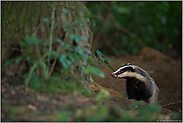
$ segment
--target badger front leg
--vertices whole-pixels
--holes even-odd
[[[135,95],[131,87],[130,87],[129,83],[126,83],[126,92],[128,96],[128,99],[135,99]]]

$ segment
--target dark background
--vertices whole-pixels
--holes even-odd
[[[159,2],[118,2],[85,2],[85,4],[89,10],[91,14],[92,25],[92,29],[94,37],[93,48],[93,53],[97,49],[108,55],[122,56],[132,54],[138,54],[141,49],[145,47],[150,47],[158,50],[176,59],[181,59],[182,34],[182,12],[181,14],[182,6],[182,2],[171,2],[167,1]]]

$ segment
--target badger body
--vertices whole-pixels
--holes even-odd
[[[146,71],[137,66],[131,65],[129,63],[124,66],[120,68],[116,71],[110,74],[115,78],[117,78],[122,79],[122,78],[126,79],[126,91],[129,99],[143,100],[148,103],[155,103],[157,102],[157,98],[158,92],[159,90],[154,81],[149,75]]]

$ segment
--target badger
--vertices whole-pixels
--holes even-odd
[[[142,100],[148,103],[157,103],[157,97],[159,90],[153,79],[152,79],[146,71],[137,66],[132,65],[129,63],[127,63],[127,64],[121,67],[117,70],[115,72],[111,73],[112,77],[120,79],[124,78],[125,80],[126,78],[126,90],[128,97],[128,99],[136,99],[138,101]]]

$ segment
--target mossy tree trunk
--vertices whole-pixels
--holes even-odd
[[[44,41],[44,43],[34,47],[36,51],[32,51],[36,54],[30,59],[36,59],[42,56],[45,51],[56,50],[62,53],[62,48],[54,39],[60,39],[67,43],[71,45],[76,45],[76,41],[72,37],[71,35],[79,35],[84,37],[78,45],[82,47],[86,48],[91,52],[91,46],[93,38],[92,33],[90,29],[90,22],[88,18],[85,17],[89,14],[87,9],[82,2],[72,2],[67,2],[2,2],[2,9],[1,13],[2,17],[2,30],[1,28],[2,36],[2,61],[1,65],[5,74],[10,72],[12,76],[16,74],[16,73],[21,71],[19,68],[15,69],[16,63],[12,69],[9,67],[8,69],[4,67],[5,62],[9,59],[22,55],[29,55],[29,51],[23,48],[18,45],[20,41],[25,41],[26,35],[36,36],[38,38]],[[87,65],[85,61],[81,60],[79,65],[77,74],[83,79],[79,80],[83,83],[88,83],[89,86],[90,78],[91,77],[87,76],[79,67]],[[47,43],[50,45],[46,47],[42,45]],[[48,66],[50,69],[51,65],[49,61]]]

